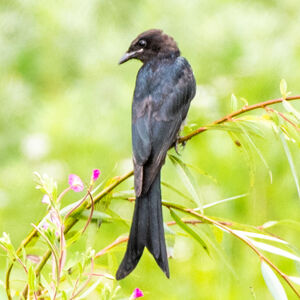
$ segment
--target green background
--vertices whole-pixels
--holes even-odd
[[[33,172],[46,173],[56,179],[60,190],[66,188],[68,174],[75,173],[88,183],[93,168],[101,168],[101,179],[123,174],[132,168],[130,125],[131,102],[136,74],[141,64],[135,60],[118,67],[118,61],[136,35],[149,28],[161,28],[176,40],[182,53],[191,63],[197,83],[197,94],[191,106],[188,122],[193,124],[204,125],[230,112],[230,94],[246,98],[250,104],[280,97],[279,82],[284,77],[288,83],[288,88],[295,94],[300,93],[300,4],[298,0],[258,1],[189,0],[185,1],[128,1],[71,0],[67,1],[24,0],[20,1],[2,0],[0,4],[0,232],[7,231],[16,247],[31,229],[31,224],[39,221],[47,210],[41,202],[42,194],[34,188]],[[207,132],[191,140],[182,152],[181,159],[196,166],[212,177],[196,175],[198,193],[204,202],[208,203],[240,194],[249,193],[247,197],[206,210],[206,214],[257,226],[269,220],[293,219],[299,220],[300,202],[286,156],[279,141],[268,127],[264,127],[265,139],[254,139],[273,171],[273,184],[269,180],[268,172],[259,158],[255,157],[255,182],[251,184],[248,162],[240,149],[232,141],[226,132],[216,131]],[[141,288],[149,299],[272,299],[262,278],[258,259],[249,248],[231,236],[225,236],[220,247],[237,275],[233,276],[221,260],[210,258],[195,241],[180,235],[176,240],[173,257],[170,261],[171,279],[167,280],[148,253],[144,255],[142,261],[132,275],[120,282],[121,288],[117,296],[129,296],[135,287]],[[86,237],[86,244],[100,250],[129,229],[121,224],[104,224],[98,232],[90,230]],[[187,192],[172,164],[168,160],[163,171],[163,180]],[[288,227],[277,227],[272,231],[300,248],[297,231]],[[129,220],[134,206],[116,200],[112,207]],[[292,262],[270,255],[283,270],[296,277],[296,267]],[[120,246],[115,252],[112,272],[115,272],[126,248]],[[298,171],[300,166],[300,157],[297,144],[289,144]],[[180,202],[180,197],[163,188],[164,199]],[[3,280],[6,263],[4,252],[0,254],[0,280]],[[68,203],[78,199],[78,194],[69,193],[64,200]],[[132,179],[120,187],[125,190],[132,187]],[[166,221],[170,219],[167,209],[164,213]],[[4,290],[0,288],[0,299],[4,298]],[[294,297],[284,283],[289,296]],[[107,263],[107,258],[103,257],[100,262]],[[293,102],[294,106],[300,108],[300,103]]]

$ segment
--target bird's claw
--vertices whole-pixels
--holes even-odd
[[[175,145],[174,147],[177,154],[180,155],[178,147],[178,145],[182,144],[183,149],[184,148],[186,144],[186,143],[185,141],[181,142],[180,141],[181,137],[179,135],[176,140]]]

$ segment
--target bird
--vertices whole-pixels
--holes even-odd
[[[132,142],[134,173],[134,187],[136,199],[132,222],[125,255],[116,273],[116,280],[123,279],[135,269],[143,253],[145,247],[149,250],[158,265],[168,278],[170,277],[163,223],[160,180],[161,176],[161,169],[165,161],[168,149],[177,144],[181,127],[187,116],[191,101],[195,97],[196,84],[192,69],[187,60],[181,56],[180,51],[174,39],[159,29],[150,29],[140,34],[132,42],[128,50],[118,62],[122,64],[132,59],[137,59],[143,63],[137,75],[132,105]]]

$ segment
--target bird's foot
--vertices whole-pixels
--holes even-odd
[[[181,137],[179,135],[176,140],[175,145],[174,147],[177,154],[180,155],[179,151],[178,146],[181,144],[183,148],[184,148],[186,144],[185,140],[184,142],[180,142]]]

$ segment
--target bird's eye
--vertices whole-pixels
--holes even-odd
[[[146,47],[147,44],[146,40],[142,39],[138,41],[138,45],[142,47],[142,48]]]

